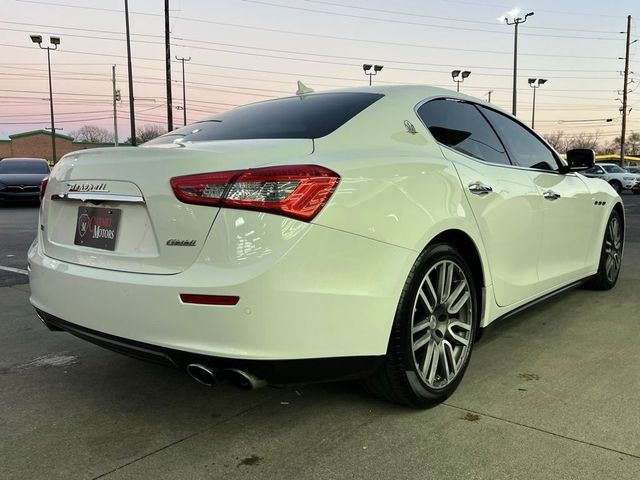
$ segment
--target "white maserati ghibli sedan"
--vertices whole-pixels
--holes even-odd
[[[31,302],[45,325],[122,353],[184,369],[197,380],[210,386],[224,380],[243,388],[359,378],[368,390],[392,401],[422,407],[447,398],[462,380],[473,346],[484,326],[583,282],[597,289],[611,289],[619,277],[624,239],[624,210],[619,196],[609,184],[577,173],[594,165],[592,150],[570,150],[565,161],[531,129],[489,103],[447,90],[421,86],[373,87],[304,94],[243,106],[171,132],[139,147],[106,148],[69,153],[55,166],[43,186],[38,235],[29,251]]]

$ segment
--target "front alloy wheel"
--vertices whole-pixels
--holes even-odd
[[[468,365],[479,315],[478,301],[472,272],[465,259],[455,247],[444,243],[428,246],[417,259],[405,284],[396,313],[390,336],[385,362],[375,374],[362,382],[369,391],[390,401],[420,407],[426,407],[446,399],[457,387]]]
[[[608,220],[601,248],[601,252],[598,270],[594,278],[590,281],[590,286],[599,290],[607,290],[613,288],[617,282],[620,272],[622,261],[622,256],[624,241],[624,230],[620,213],[616,210],[613,210]]]

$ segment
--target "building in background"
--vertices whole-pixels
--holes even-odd
[[[73,137],[58,133],[56,133],[56,147],[57,159],[52,159],[52,151],[51,132],[43,129],[9,135],[8,139],[0,139],[0,158],[15,157],[25,157],[42,158],[47,159],[50,164],[57,162],[61,157],[70,152],[89,148],[110,147],[114,146],[113,143],[89,142],[75,142]]]

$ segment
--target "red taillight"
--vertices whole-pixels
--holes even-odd
[[[233,306],[237,304],[239,300],[238,296],[215,295],[193,294],[180,294],[180,300],[184,303],[200,304],[205,305],[210,305]]]
[[[246,170],[191,175],[172,178],[171,185],[176,196],[179,200],[186,203],[261,211],[283,215],[302,220],[309,221],[314,218],[330,197],[340,178],[338,174],[323,167],[312,165],[293,165],[289,166],[266,167]]]
[[[46,189],[48,182],[49,178],[48,176],[42,179],[40,190],[40,200],[42,201],[45,195]]]

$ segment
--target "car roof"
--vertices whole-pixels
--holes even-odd
[[[10,161],[8,162],[15,161],[34,161],[43,162],[41,161],[47,162],[47,160],[45,159],[40,158],[22,157],[10,157],[8,158],[0,159],[0,161]]]
[[[482,99],[444,88],[426,85],[387,85],[381,84],[371,86],[351,87],[318,91],[304,95],[319,95],[337,93],[365,93],[382,94],[389,100],[401,102],[405,102],[410,105],[415,105],[426,99],[436,97],[444,97],[464,100],[486,105],[511,117],[512,115],[499,107]],[[309,82],[309,87],[313,88],[312,82]],[[271,99],[266,101],[276,100],[278,99]],[[291,97],[296,96],[293,93]]]

